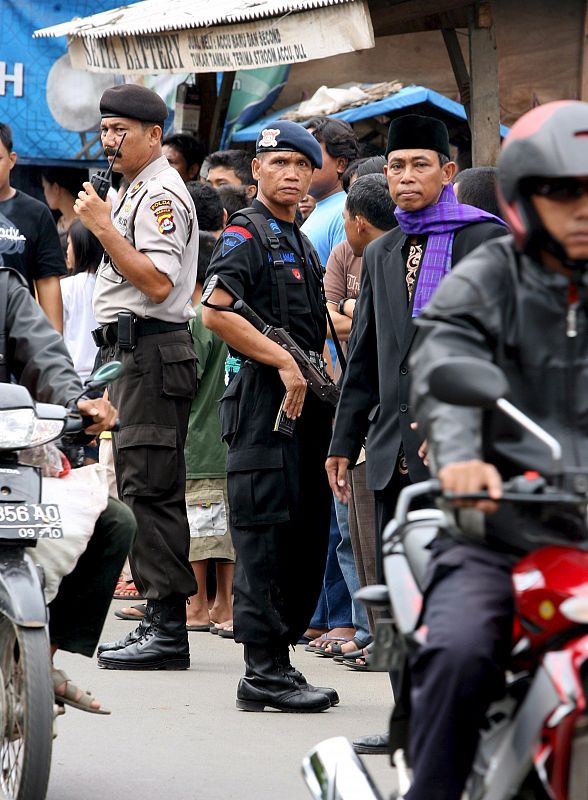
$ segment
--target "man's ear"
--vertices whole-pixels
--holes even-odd
[[[457,165],[454,161],[450,161],[441,166],[442,178],[442,182],[443,186],[447,185],[452,182],[453,179],[457,172]]]
[[[226,208],[223,208],[223,223],[222,228],[226,227],[228,219],[228,215],[229,216]]]
[[[369,224],[364,216],[359,213],[355,218],[354,222],[355,222],[357,228],[358,234],[364,233],[367,228],[368,224]]]
[[[12,170],[16,163],[18,158],[16,151],[12,151],[9,155],[9,160],[11,164],[10,169],[11,170]]]
[[[246,192],[248,199],[252,200],[256,197],[257,193],[257,187],[255,184],[251,184],[246,187]],[[254,176],[255,178],[255,174],[254,172]]]
[[[336,166],[339,179],[341,179],[342,176],[350,162],[346,157],[338,157],[336,160]]]

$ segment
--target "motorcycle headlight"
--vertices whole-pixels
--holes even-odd
[[[26,449],[44,444],[60,436],[64,427],[64,420],[54,419],[41,419],[37,417],[33,409],[27,408],[0,410],[0,449],[9,450]]]

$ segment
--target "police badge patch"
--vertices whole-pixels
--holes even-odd
[[[277,138],[280,133],[280,129],[273,129],[264,129],[261,134],[261,138],[259,142],[258,147],[276,147],[278,143]]]
[[[170,198],[157,201],[151,204],[150,208],[154,213],[161,234],[169,234],[175,231],[176,228],[172,208],[172,202]]]
[[[252,238],[252,234],[245,228],[240,226],[233,225],[229,226],[223,231],[222,238],[221,257],[224,257],[229,252],[243,243],[247,240]]]

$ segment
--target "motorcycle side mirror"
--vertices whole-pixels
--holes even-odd
[[[121,362],[117,361],[112,361],[101,366],[93,373],[92,373],[84,383],[85,391],[99,391],[104,389],[122,374],[123,366]]]
[[[562,472],[562,449],[560,443],[550,434],[525,414],[505,399],[510,387],[503,371],[493,363],[476,358],[456,356],[442,359],[434,364],[429,374],[429,390],[436,399],[449,404],[486,409],[496,407],[545,445],[550,450],[552,461],[552,475],[559,476]]]
[[[344,737],[334,737],[318,744],[304,757],[302,767],[303,776],[314,800],[382,800],[382,797],[360,759],[355,753],[349,741]]]
[[[508,382],[502,370],[494,364],[483,360],[465,356],[463,357],[449,357],[436,362],[429,374],[429,386],[431,393],[436,399],[449,404],[463,406],[485,408],[493,407],[499,399],[505,396],[509,390]]]

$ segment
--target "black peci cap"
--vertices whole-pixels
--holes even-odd
[[[445,155],[450,158],[449,138],[447,126],[441,121],[435,118],[412,114],[402,116],[395,119],[390,123],[386,153],[386,158],[391,151],[410,149],[425,149],[432,150]]]
[[[106,89],[102,95],[100,102],[100,113],[102,118],[119,117],[157,124],[163,127],[164,122],[168,115],[168,110],[164,101],[153,91],[145,87],[134,84],[121,84]]]
[[[299,152],[309,158],[313,167],[321,169],[322,165],[322,151],[319,143],[311,133],[300,124],[285,120],[277,120],[274,128],[266,128],[261,131],[256,141],[256,153],[283,151]]]

